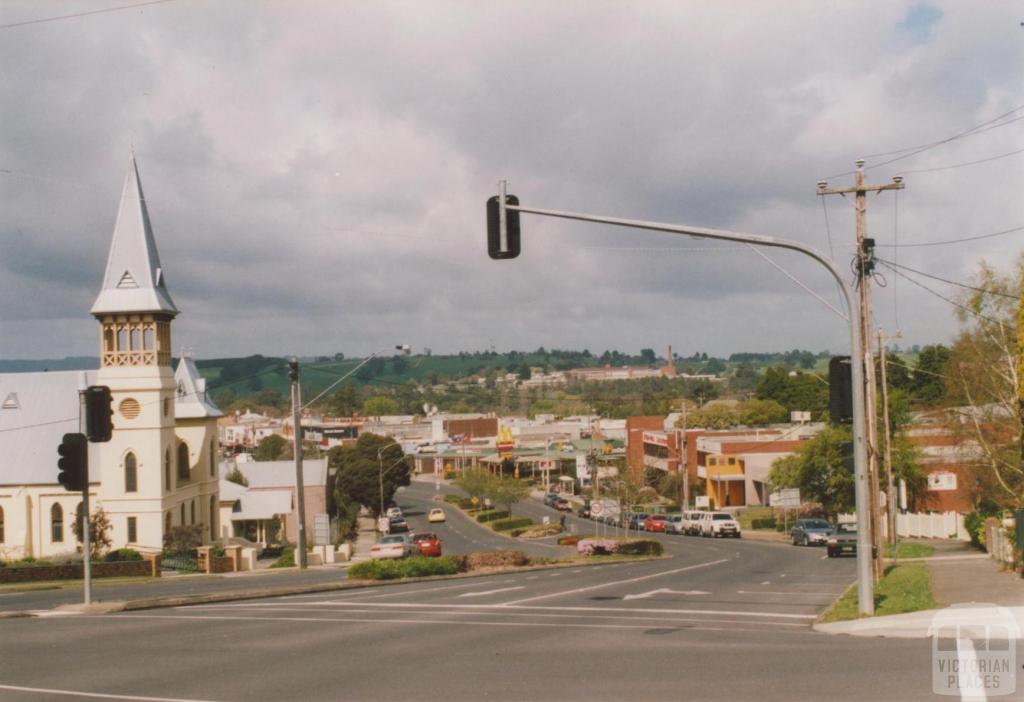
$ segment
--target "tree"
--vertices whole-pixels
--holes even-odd
[[[1020,335],[1024,326],[1024,254],[1020,254],[1011,273],[1001,274],[986,263],[982,264],[974,282],[978,289],[963,299],[965,310],[960,312],[961,331],[952,346],[946,370],[948,399],[960,406],[953,414],[950,424],[959,435],[976,446],[975,467],[980,489],[979,498],[993,507],[1024,507],[1024,442],[1022,436],[1024,406],[1019,401],[1024,374],[1024,349]]]
[[[379,514],[382,501],[384,507],[391,503],[398,488],[409,485],[411,469],[400,446],[391,438],[367,433],[361,435],[354,446],[334,447],[328,453],[329,471],[335,473],[335,499],[337,504],[355,503],[370,509]]]
[[[248,488],[249,484],[248,480],[237,466],[238,465],[234,465],[231,471],[225,476],[225,480]]]
[[[773,464],[768,478],[772,488],[800,488],[802,501],[818,502],[830,515],[854,511],[855,504],[852,456],[846,449],[852,450],[851,431],[845,427],[826,427],[810,440],[798,448],[794,454],[778,459]]]
[[[110,520],[103,507],[96,509],[89,518],[90,555],[92,559],[98,559],[109,549],[112,543],[110,534],[112,527]],[[76,518],[71,526],[77,542],[83,545],[83,519]]]
[[[362,403],[357,390],[351,385],[344,384],[329,397],[328,404],[328,411],[333,415],[350,417],[355,415],[361,406]]]
[[[528,364],[522,361],[516,368],[517,376],[519,380],[529,380],[531,377],[531,370]]]
[[[369,396],[363,403],[361,415],[368,417],[375,417],[398,414],[400,410],[398,402],[388,396]]]
[[[649,348],[645,348],[640,350],[640,356],[643,362],[648,365],[654,365],[657,360],[654,350]]]
[[[256,461],[266,461],[287,460],[284,457],[289,448],[291,443],[281,435],[275,434],[271,434],[262,440],[254,452],[253,456]]]
[[[927,405],[936,405],[946,397],[946,386],[944,378],[951,354],[950,350],[941,344],[925,346],[920,354],[912,376],[911,389],[915,399]]]
[[[506,506],[510,514],[514,504],[524,499],[529,495],[530,487],[523,481],[512,477],[502,476],[491,481],[486,494],[494,503]]]

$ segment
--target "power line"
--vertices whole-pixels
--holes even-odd
[[[899,270],[886,263],[879,260],[882,265],[888,268],[894,273],[926,291],[927,292],[951,305],[964,311],[971,315],[993,323],[998,324],[998,320],[993,319],[985,315],[979,313],[935,291],[916,280],[906,275]]]
[[[1005,297],[1011,299],[1018,300],[1017,296],[950,280],[914,269],[910,267],[876,257],[875,260],[888,266],[893,266],[937,281],[991,295]]]
[[[1019,120],[1024,119],[1024,115],[1007,120],[1006,118],[1023,109],[1024,105],[1020,105],[997,117],[946,138],[925,144],[892,151],[873,154],[865,158],[882,157],[892,154],[903,154],[866,168],[865,170],[881,167],[919,154],[929,150],[962,138],[982,133],[986,131],[1011,124]],[[822,178],[826,180],[853,174],[857,171],[849,171]]]
[[[875,247],[896,248],[911,248],[954,244],[980,240],[1000,236],[1017,232],[1024,230],[1024,225],[983,235],[936,242],[925,242],[906,244],[885,244],[877,243]]]
[[[145,6],[165,3],[175,1],[173,0],[148,0],[150,1],[132,4],[76,13],[71,14],[4,24],[0,24],[0,29],[5,29],[17,27],[51,22],[68,19],[78,18],[91,15],[113,12]]]
[[[914,174],[934,172],[948,170],[985,163],[1024,153],[1024,149],[1017,150],[990,157],[967,162],[937,167],[903,171],[903,175],[910,174]]]

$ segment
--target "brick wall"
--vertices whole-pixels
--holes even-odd
[[[83,579],[83,566],[80,564],[68,565],[9,567],[0,568],[0,583],[6,583],[74,579]],[[93,578],[114,577],[152,576],[152,564],[148,561],[103,562],[91,563],[91,574]]]

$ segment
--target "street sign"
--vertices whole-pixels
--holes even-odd
[[[313,545],[330,545],[330,519],[328,514],[324,513],[319,513],[314,515],[313,532]]]
[[[706,509],[710,508],[710,500],[709,496],[695,496],[695,507],[698,509]]]
[[[796,508],[800,506],[800,491],[795,487],[790,489],[782,489],[770,494],[769,499],[769,505],[773,507],[788,508]]]

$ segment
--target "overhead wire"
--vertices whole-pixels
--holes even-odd
[[[902,272],[898,269],[880,260],[879,263],[888,268],[895,274],[905,279],[936,297],[955,307],[960,309],[975,317],[994,323],[998,323],[998,321],[980,313],[939,293]]]
[[[931,274],[900,264],[876,257],[876,261],[889,266],[893,266],[937,281],[967,289],[991,295],[1004,297],[1015,300],[1019,299],[1018,296],[1005,293],[947,279]]]
[[[106,13],[171,2],[175,0],[148,0],[148,1],[131,4],[69,14],[65,15],[49,17],[3,24],[0,24],[0,29],[5,29],[77,18],[98,14]]]
[[[1014,233],[1024,231],[1024,226],[1018,226],[1012,228],[987,234],[950,240],[934,242],[924,242],[905,244],[886,244],[876,243],[876,247],[895,248],[913,248],[933,246],[947,245],[970,242]]]

